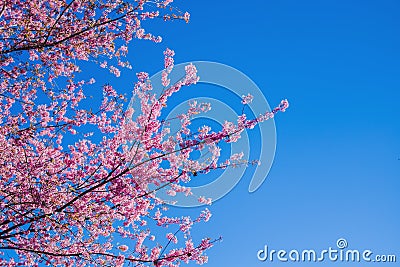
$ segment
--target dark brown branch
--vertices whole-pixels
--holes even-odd
[[[73,33],[66,37],[60,40],[49,43],[47,43],[48,38],[46,38],[45,42],[42,43],[37,45],[31,45],[7,49],[3,51],[0,51],[0,55],[3,54],[8,54],[13,52],[31,50],[36,49],[40,49],[57,46],[58,45],[68,40],[81,35],[91,30],[125,18],[128,15],[134,12],[139,8],[137,7],[133,9],[118,17],[101,22],[99,22],[91,26],[89,26],[85,28],[80,31]]]
[[[48,40],[51,34],[51,33],[54,29],[57,24],[63,16],[64,14],[71,6],[75,1],[76,0],[72,0],[61,13],[54,23],[53,24],[49,30],[45,40],[44,43],[47,43]]]

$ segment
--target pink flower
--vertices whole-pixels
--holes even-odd
[[[210,205],[212,204],[212,199],[210,198],[206,198],[203,196],[202,196],[198,198],[198,201],[203,204]]]
[[[169,232],[166,236],[167,239],[176,244],[178,243],[178,239],[177,238],[174,234],[170,233]]]
[[[115,262],[116,266],[121,267],[123,266],[125,260],[125,256],[121,255],[119,255],[116,260]]]
[[[212,215],[208,208],[207,208],[201,212],[200,217],[201,218],[206,222],[210,220],[208,219],[210,219]]]
[[[162,70],[162,84],[165,88],[166,87],[170,84],[170,79],[168,79],[168,72],[164,70],[163,72]]]
[[[136,74],[136,75],[140,82],[141,81],[143,82],[148,79],[149,77],[148,73],[144,72],[140,72]]]
[[[140,28],[142,29],[138,29],[136,32],[136,37],[139,39],[143,39],[145,35],[145,33],[144,29]]]
[[[32,61],[37,60],[38,59],[38,55],[32,50],[29,50],[29,55],[30,55],[29,59]]]
[[[280,110],[283,112],[285,112],[288,107],[289,107],[289,103],[287,99],[283,99],[285,100],[282,100],[279,106]]]
[[[231,154],[230,160],[233,161],[237,161],[242,159],[244,155],[243,152],[239,152],[241,153],[236,153],[232,155]]]
[[[116,76],[117,77],[121,76],[120,75],[120,70],[117,68],[113,66],[110,66],[109,68],[110,72]]]
[[[167,57],[171,57],[175,56],[175,54],[174,50],[172,50],[168,48],[164,51],[164,55]]]
[[[101,68],[106,68],[107,66],[107,61],[103,61],[100,65]]]
[[[163,6],[167,6],[169,4],[173,2],[173,0],[164,0],[162,3]]]
[[[190,18],[190,14],[187,12],[186,11],[183,17],[183,19],[184,19],[186,23],[188,23]]]
[[[184,81],[185,85],[195,84],[199,81],[200,77],[197,76],[197,71],[196,67],[192,64],[188,64],[190,65],[185,66],[185,70],[186,74]]]
[[[246,95],[248,96],[242,95],[242,104],[250,104],[252,102],[253,98],[254,97],[250,94]]]

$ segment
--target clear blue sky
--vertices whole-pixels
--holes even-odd
[[[160,45],[136,40],[130,54],[135,70],[143,70],[154,73],[160,70],[163,50],[168,46],[176,51],[176,62],[202,60],[217,61],[239,69],[260,86],[272,107],[283,98],[289,99],[291,106],[287,112],[278,116],[276,122],[278,140],[275,161],[267,179],[259,190],[251,194],[246,191],[251,177],[245,177],[231,193],[211,206],[212,220],[194,229],[195,236],[224,237],[224,241],[208,251],[210,267],[231,266],[375,266],[375,263],[298,263],[260,262],[255,254],[266,245],[273,249],[311,249],[320,250],[335,247],[337,238],[346,238],[350,249],[369,249],[378,254],[395,254],[400,262],[400,119],[400,1],[310,1],[272,1],[268,0],[240,1],[214,0],[175,2],[192,14],[190,23],[147,23],[150,29],[163,35],[164,41]],[[396,263],[383,263],[378,266],[396,266]],[[181,214],[196,211],[180,209]],[[131,79],[124,72],[122,79]]]

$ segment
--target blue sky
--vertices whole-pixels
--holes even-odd
[[[143,70],[153,74],[162,68],[162,51],[168,46],[176,51],[176,63],[200,60],[216,61],[236,68],[250,77],[261,89],[271,105],[275,106],[283,98],[290,100],[290,109],[276,118],[277,140],[276,156],[271,171],[260,189],[251,195],[247,190],[251,176],[245,176],[234,190],[210,207],[213,214],[211,222],[199,226],[193,230],[195,236],[223,237],[224,241],[208,251],[210,267],[231,266],[375,266],[374,263],[343,263],[326,261],[322,263],[300,263],[260,262],[255,254],[266,245],[275,250],[310,249],[321,250],[336,246],[336,239],[346,238],[350,249],[370,249],[376,254],[395,254],[400,262],[400,212],[399,208],[400,200],[400,108],[400,18],[398,14],[400,2],[387,0],[381,1],[281,1],[259,0],[245,2],[203,0],[199,1],[176,1],[175,5],[191,13],[190,24],[149,22],[148,27],[154,33],[160,33],[165,39],[160,45],[136,40],[130,51],[134,71]],[[176,209],[176,213],[194,213],[198,210]],[[121,77],[127,81],[134,79],[125,71]],[[381,263],[380,266],[395,266],[395,263]]]

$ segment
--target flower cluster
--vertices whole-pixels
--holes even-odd
[[[122,60],[128,52],[128,44],[132,38],[147,39],[158,43],[161,39],[142,29],[141,21],[160,17],[189,21],[189,13],[164,14],[172,1],[156,1],[153,5],[148,1],[83,1],[9,0],[0,5],[0,251],[0,266],[36,266],[40,263],[55,266],[121,266],[129,262],[139,266],[177,266],[182,262],[206,263],[208,257],[203,253],[215,243],[209,238],[195,241],[190,233],[195,224],[208,221],[212,215],[207,208],[197,218],[170,216],[163,200],[158,197],[158,191],[168,186],[169,195],[191,194],[185,183],[196,176],[224,166],[219,163],[221,141],[234,142],[240,138],[240,133],[286,109],[289,105],[285,100],[276,108],[254,119],[248,119],[243,115],[234,122],[226,122],[221,131],[214,131],[206,125],[195,131],[189,129],[192,116],[210,109],[210,104],[190,102],[187,113],[179,115],[180,129],[174,133],[165,125],[162,114],[169,98],[184,87],[192,86],[199,81],[196,66],[188,64],[182,79],[172,84],[169,77],[174,66],[174,51],[167,49],[164,54],[164,69],[161,82],[165,87],[160,96],[155,94],[147,73],[139,71],[133,93],[140,106],[138,110],[126,107],[126,97],[109,84],[102,86],[101,100],[92,99],[89,93],[94,87],[95,79],[80,80],[76,74],[81,71],[80,61],[92,61],[119,77],[121,72],[120,67],[130,67],[129,62]],[[204,161],[193,160],[190,153],[200,149],[209,149],[209,158]],[[242,155],[238,154],[229,159],[232,165],[240,162]],[[197,196],[201,203],[210,204],[212,200]],[[13,256],[6,256],[4,250],[14,250]],[[251,101],[249,95],[244,102]]]

